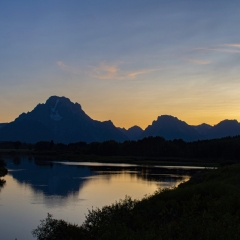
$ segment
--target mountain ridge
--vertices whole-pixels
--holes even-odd
[[[168,115],[163,115],[159,116],[144,130],[136,125],[128,129],[116,127],[111,120],[103,121],[94,120],[84,112],[80,104],[71,102],[67,97],[52,96],[47,99],[45,103],[40,103],[31,111],[19,115],[13,122],[7,123],[0,123],[0,141],[19,141],[33,143],[40,141],[51,141],[67,143],[76,142],[99,142],[113,140],[120,142],[128,140],[137,140],[151,136],[161,136],[167,140],[180,139],[187,141],[192,141],[225,137],[230,136],[240,135],[240,123],[236,120],[230,120],[226,119],[213,126],[205,123],[196,126],[190,125],[174,116]]]
[[[10,140],[17,141],[23,141],[33,143],[38,141],[53,140],[56,142],[61,142],[66,143],[83,141],[88,142],[113,140],[121,142],[129,139],[124,134],[115,127],[111,121],[100,122],[89,117],[82,109],[80,104],[71,102],[68,98],[65,97],[51,96],[45,103],[37,105],[32,111],[21,114],[12,122],[0,129],[0,141]],[[33,136],[26,134],[31,130]],[[28,130],[26,122],[30,125],[30,129]],[[41,128],[41,132],[37,130]]]

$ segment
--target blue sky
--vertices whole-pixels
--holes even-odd
[[[204,122],[215,124],[224,119],[235,119],[240,120],[240,83],[239,79],[240,67],[240,34],[238,30],[240,22],[240,1],[181,1],[177,0],[169,1],[124,1],[117,1],[101,0],[97,1],[53,0],[49,1],[3,0],[0,4],[0,30],[1,34],[0,43],[0,122],[8,122],[14,120],[20,113],[30,111],[39,103],[43,103],[52,95],[66,96],[74,102],[79,102],[84,110],[90,117],[101,121],[111,119],[116,126],[128,128],[136,124],[144,128],[160,115],[165,114],[173,115],[191,124],[198,124]]]

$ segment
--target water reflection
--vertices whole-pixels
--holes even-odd
[[[64,166],[60,164],[54,164],[51,162],[31,161],[33,162],[26,161],[22,161],[15,164],[14,160],[6,163],[9,170],[9,174],[21,184],[26,184],[31,186],[35,192],[42,192],[46,197],[50,196],[54,196],[65,197],[69,195],[77,194],[79,190],[87,179],[84,177],[88,177],[94,175],[87,167]]]
[[[140,199],[147,194],[151,194],[159,188],[170,187],[177,185],[181,182],[188,180],[190,176],[199,170],[185,169],[172,169],[160,167],[154,168],[154,167],[125,164],[112,164],[86,163],[52,162],[42,161],[26,158],[5,159],[9,172],[5,178],[7,183],[0,193],[0,213],[2,218],[7,220],[0,227],[0,239],[23,239],[28,240],[33,239],[31,235],[31,230],[37,226],[40,220],[46,217],[48,212],[52,214],[56,218],[79,224],[83,222],[89,209],[111,204],[127,195],[135,199]],[[11,229],[8,225],[11,220]]]
[[[9,170],[9,174],[21,184],[26,184],[30,186],[36,194],[43,194],[48,199],[54,196],[56,200],[65,198],[69,196],[76,196],[86,183],[92,179],[101,178],[107,181],[112,181],[113,177],[120,176],[121,175],[137,181],[157,182],[158,187],[170,187],[174,185],[178,185],[180,182],[188,180],[191,175],[197,170],[193,169],[172,169],[160,167],[156,168],[148,166],[142,166],[126,164],[98,164],[96,163],[89,166],[85,164],[61,162],[52,162],[15,158],[7,162],[7,167]]]

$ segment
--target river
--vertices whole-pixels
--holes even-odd
[[[78,163],[74,162],[56,162],[38,161],[28,157],[22,158],[5,159],[9,171],[8,175],[4,177],[6,184],[0,190],[0,214],[1,218],[0,231],[0,239],[9,240],[29,240],[34,239],[31,233],[39,224],[41,219],[45,219],[48,213],[52,214],[54,218],[63,219],[69,222],[80,224],[84,221],[86,213],[93,208],[111,204],[130,195],[134,199],[140,199],[147,195],[152,194],[159,188],[173,187],[189,179],[191,175],[202,168],[188,167],[179,167],[147,166],[127,164],[113,164],[85,162]]]

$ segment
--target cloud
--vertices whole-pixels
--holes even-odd
[[[162,70],[162,68],[148,69],[144,69],[137,71],[129,71],[121,69],[119,65],[123,63],[108,64],[105,62],[101,62],[96,66],[92,66],[88,67],[88,70],[85,69],[85,70],[67,65],[63,62],[58,60],[57,64],[62,70],[68,72],[72,74],[77,74],[77,75],[85,73],[91,76],[92,77],[99,79],[108,80],[130,80],[135,78],[140,75],[146,74],[148,73]]]
[[[123,77],[121,76],[120,75],[120,70],[115,63],[115,65],[108,65],[104,62],[102,62],[96,67],[89,67],[91,68],[90,75],[93,77],[101,79],[120,79]]]
[[[136,72],[132,72],[128,74],[128,76],[134,78],[135,76],[144,74],[148,73],[163,70],[160,68],[156,69],[148,69]]]
[[[206,61],[197,59],[192,59],[187,58],[183,59],[185,60],[192,63],[199,65],[207,65],[211,63],[210,61]]]
[[[238,48],[240,48],[240,44],[225,44],[224,46]]]
[[[80,68],[73,67],[65,64],[64,62],[60,61],[59,60],[56,64],[64,71],[69,72],[72,74],[80,74],[82,72]]]
[[[209,47],[196,48],[193,50],[208,51],[215,51],[219,52],[234,53],[240,53],[240,50],[232,49],[234,48],[230,48],[228,47],[233,47],[237,48],[238,44],[232,44],[231,46],[228,44],[224,44],[226,45],[222,45],[222,47],[211,47],[207,48]]]
[[[115,64],[109,65],[104,62],[102,62],[96,67],[91,67],[91,71],[90,74],[91,76],[99,79],[114,80],[123,80],[134,79],[136,76],[146,74],[148,73],[162,70],[161,68],[153,69],[145,69],[138,71],[129,71],[123,70],[118,67],[119,64]]]

